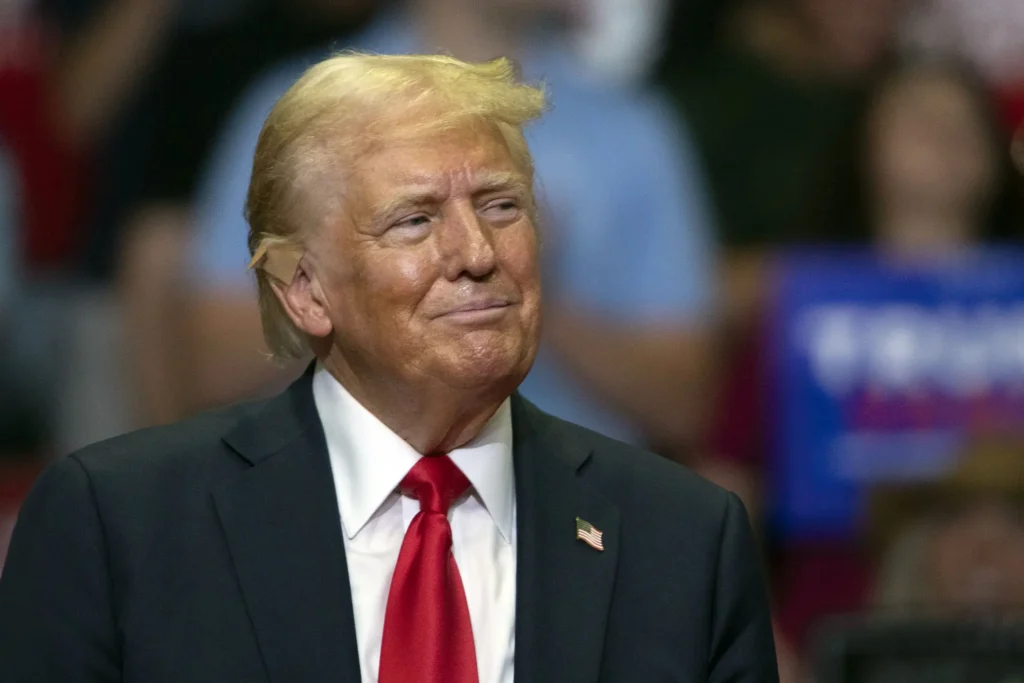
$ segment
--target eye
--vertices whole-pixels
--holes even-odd
[[[432,224],[432,220],[431,216],[425,213],[419,213],[407,216],[391,224],[386,232],[391,234],[392,237],[409,238],[420,238],[426,236],[429,232]]]
[[[403,219],[395,223],[392,227],[397,228],[416,228],[428,224],[430,221],[429,217],[424,214],[417,214]]]
[[[498,221],[510,221],[515,219],[519,216],[520,210],[520,204],[517,200],[510,198],[503,198],[489,202],[484,206],[482,212],[489,220]]]

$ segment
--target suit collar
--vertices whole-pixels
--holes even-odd
[[[252,411],[240,419],[221,439],[246,461],[255,465],[274,455],[303,436],[306,431],[320,429],[311,387],[315,366],[311,363],[304,373],[284,391],[269,400],[256,405]]]
[[[312,367],[288,389],[240,422],[223,440],[253,467],[215,489],[214,501],[271,683],[311,683],[324,680],[360,680],[360,669],[342,530],[326,443],[312,394]],[[607,619],[616,576],[620,523],[619,510],[586,481],[591,452],[577,432],[515,394],[511,400],[517,536],[516,679],[569,683],[591,683],[599,678]],[[603,553],[575,538],[575,517],[583,518],[605,533]]]
[[[337,503],[325,442],[312,398],[311,372],[307,372],[282,393],[231,430],[223,439],[252,467],[215,488],[212,495],[270,682],[275,683],[313,683],[326,680],[361,680],[349,580]]]
[[[576,430],[543,413],[517,395],[512,402],[515,436],[514,459],[516,478],[518,539],[515,673],[517,680],[558,681],[562,683],[593,683],[600,675],[605,632],[617,568],[620,520],[618,509],[587,483],[587,465],[593,455]],[[604,533],[604,551],[598,551],[576,538],[575,518],[583,518]]]
[[[515,503],[513,449],[514,440],[511,413],[511,401],[506,399],[478,436],[466,445],[451,452],[450,457],[470,481],[476,494],[496,525],[504,540],[512,544],[515,513]]]
[[[312,381],[312,390],[316,408],[325,434],[341,510],[342,523],[346,536],[350,539],[356,536],[392,493],[421,456],[418,452],[355,399],[321,364],[317,366]],[[479,435],[463,447],[454,450],[448,454],[470,481],[476,494],[492,518],[506,542],[511,543],[514,508],[511,411],[507,400],[488,422]]]

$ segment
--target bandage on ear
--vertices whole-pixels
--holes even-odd
[[[294,278],[303,252],[301,248],[288,245],[263,243],[258,247],[249,264],[249,268],[259,268],[285,285],[289,285]]]

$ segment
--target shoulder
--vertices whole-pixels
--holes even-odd
[[[566,424],[566,429],[575,432],[577,437],[591,448],[590,460],[591,480],[600,487],[603,493],[617,502],[627,504],[641,504],[669,511],[676,511],[682,514],[718,517],[723,514],[731,496],[727,491],[698,475],[689,468],[639,447],[618,441],[579,426]]]
[[[56,460],[37,479],[22,508],[24,526],[73,528],[98,518],[113,538],[130,539],[156,538],[199,516],[208,508],[210,493],[214,486],[235,476],[246,468],[246,463],[221,440],[243,417],[259,409],[261,402],[239,405],[195,417],[175,424],[144,429],[93,444]]]
[[[229,448],[221,439],[241,420],[257,413],[264,407],[266,401],[252,401],[204,413],[177,423],[137,430],[90,445],[69,455],[67,459],[76,462],[94,483],[114,485],[131,484],[140,491],[148,490],[143,484],[154,484],[163,479],[182,477],[195,477],[205,471],[214,472],[241,460],[234,458],[225,458]]]
[[[581,476],[592,489],[622,510],[675,520],[686,519],[693,523],[715,527],[721,524],[732,505],[741,505],[734,495],[698,475],[688,468],[642,448],[619,441],[545,413],[530,404],[528,409],[535,412],[536,419],[546,423],[545,436],[554,448],[567,447],[586,456],[580,469]]]
[[[629,558],[630,575],[642,584],[661,571],[680,571],[696,577],[715,576],[718,571],[723,545],[731,541],[747,518],[743,506],[735,495],[704,479],[689,469],[643,449],[611,439],[588,429],[548,416],[549,424],[545,434],[553,451],[569,454],[570,466],[575,468],[581,494],[615,510],[618,522],[615,534],[620,548],[620,556]]]

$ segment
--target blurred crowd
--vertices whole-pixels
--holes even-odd
[[[551,412],[685,463],[741,496],[761,534],[775,602],[777,639],[784,681],[803,680],[817,622],[832,614],[864,610],[997,611],[1024,606],[1024,438],[983,435],[967,444],[958,468],[937,481],[875,490],[858,538],[788,543],[775,538],[764,523],[770,436],[764,383],[765,328],[776,256],[799,245],[849,245],[898,261],[934,261],[1024,237],[1023,169],[1014,163],[1013,132],[1024,126],[1024,3],[1016,0],[6,0],[0,3],[0,554],[18,503],[44,464],[89,442],[279,389],[303,369],[269,361],[261,337],[242,211],[256,135],[272,103],[307,66],[334,51],[446,52],[469,61],[511,55],[529,80],[546,83],[552,110],[528,135],[537,163],[544,232],[545,342],[522,393]]]

